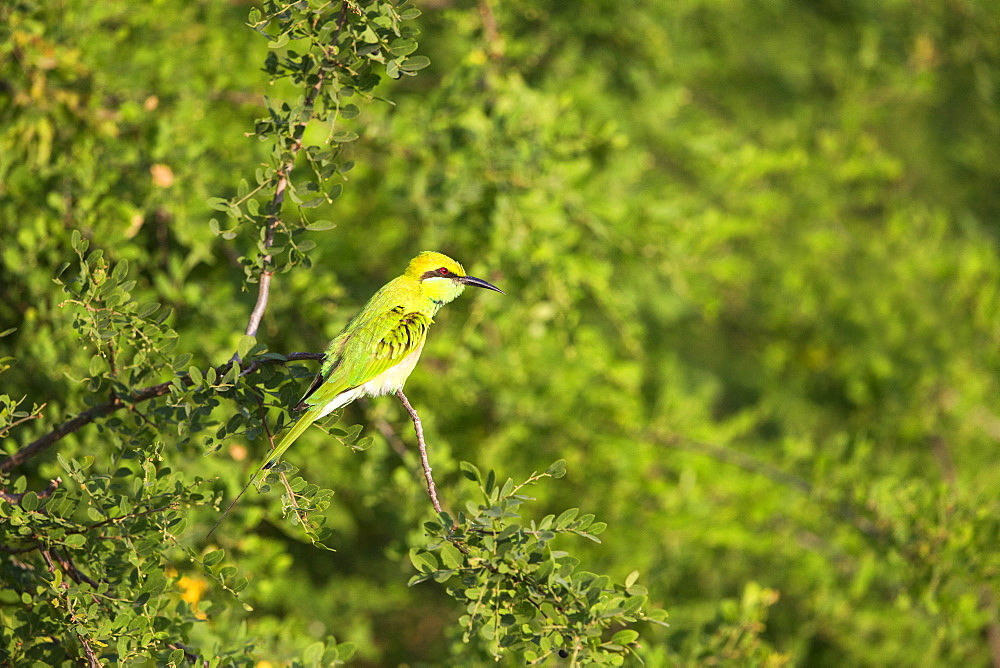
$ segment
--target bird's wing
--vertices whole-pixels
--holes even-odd
[[[307,407],[323,406],[340,394],[364,384],[399,363],[419,348],[433,319],[427,314],[400,306],[396,306],[353,327],[333,342],[321,370],[298,406]]]

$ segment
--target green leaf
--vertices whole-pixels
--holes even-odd
[[[358,139],[359,135],[355,132],[351,131],[341,131],[334,134],[331,140],[338,143],[347,143],[352,142]]]
[[[545,473],[556,479],[563,477],[566,472],[566,462],[563,458],[555,462],[546,469]]]
[[[622,606],[623,614],[630,616],[638,611],[645,603],[648,598],[644,595],[637,596],[634,596],[627,599]]]
[[[356,118],[360,114],[360,110],[358,106],[354,104],[351,103],[343,105],[340,109],[340,113],[341,117],[348,120]]]
[[[352,658],[356,651],[357,647],[356,643],[348,641],[346,641],[337,645],[339,660],[346,661]]]
[[[325,644],[321,641],[317,641],[310,644],[303,650],[302,657],[304,663],[308,666],[313,665],[317,665],[322,657],[325,649]]]
[[[230,208],[230,204],[228,200],[217,197],[213,197],[206,200],[206,204],[212,209],[220,211],[228,211]],[[210,228],[212,227],[212,223],[215,222],[215,227],[218,228],[218,223],[213,219],[210,223]]]
[[[110,368],[106,360],[100,355],[94,355],[91,359],[89,365],[89,372],[92,377],[96,377],[110,370]]]
[[[225,549],[218,549],[206,554],[202,560],[205,566],[212,566],[222,561],[225,555]]]
[[[242,359],[246,357],[249,352],[256,344],[256,340],[254,336],[246,335],[242,335],[237,346],[237,354]]]
[[[420,55],[406,59],[400,66],[400,69],[404,71],[417,71],[425,68],[430,65],[431,61],[428,57]]]
[[[137,309],[136,315],[141,318],[145,318],[153,314],[156,310],[160,308],[160,304],[155,302],[151,302],[140,305]]]
[[[30,512],[37,509],[39,500],[36,493],[32,491],[25,492],[21,500],[21,505],[23,509]]]
[[[69,547],[74,548],[78,548],[84,546],[86,542],[85,536],[78,534],[71,534],[65,538],[64,543]]]
[[[417,43],[415,40],[407,38],[399,38],[390,43],[390,53],[396,57],[409,55],[415,51],[418,47]]]
[[[463,460],[460,464],[460,468],[463,476],[472,481],[477,483],[481,482],[481,475],[477,467],[471,463]]]
[[[410,551],[410,558],[413,565],[417,570],[424,573],[438,570],[439,566],[437,560],[431,552],[421,551],[415,549]]]
[[[579,508],[570,508],[561,513],[555,522],[555,529],[563,529],[576,517],[579,512]]]
[[[288,44],[289,40],[289,35],[286,33],[280,35],[272,40],[268,45],[268,48],[273,49],[278,49],[283,47]]]
[[[326,220],[319,220],[305,226],[305,229],[312,231],[324,231],[332,229],[338,226],[334,222]]]
[[[624,646],[632,643],[639,638],[639,633],[631,629],[624,629],[616,633],[615,633],[611,640],[612,643]]]
[[[111,275],[116,282],[120,282],[124,280],[128,272],[128,260],[122,259],[115,265]]]
[[[418,17],[422,14],[421,10],[416,8],[409,8],[401,12],[399,16],[401,20],[410,20],[414,19]]]
[[[441,561],[445,568],[452,569],[457,569],[463,566],[464,562],[464,558],[460,550],[450,543],[445,543],[439,550]]]

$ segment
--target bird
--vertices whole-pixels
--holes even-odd
[[[329,344],[319,371],[294,410],[303,412],[291,428],[254,473],[247,484],[222,515],[207,536],[212,534],[242,495],[261,474],[274,466],[293,443],[317,420],[363,396],[375,397],[399,391],[417,364],[433,318],[442,307],[462,294],[467,285],[507,293],[485,280],[467,274],[459,262],[437,251],[423,251],[411,260],[403,274],[391,280],[376,292],[359,312]]]

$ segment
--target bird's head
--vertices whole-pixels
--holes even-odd
[[[439,304],[445,304],[459,296],[467,285],[490,289],[505,294],[502,290],[482,279],[468,276],[460,263],[440,253],[424,250],[409,263],[404,276],[420,282],[422,292],[429,298]]]

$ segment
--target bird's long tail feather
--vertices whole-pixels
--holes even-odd
[[[250,486],[259,478],[262,473],[273,466],[287,450],[306,430],[319,416],[319,411],[311,410],[302,415],[254,473],[240,492],[226,509],[206,536],[206,538],[211,536]]]

